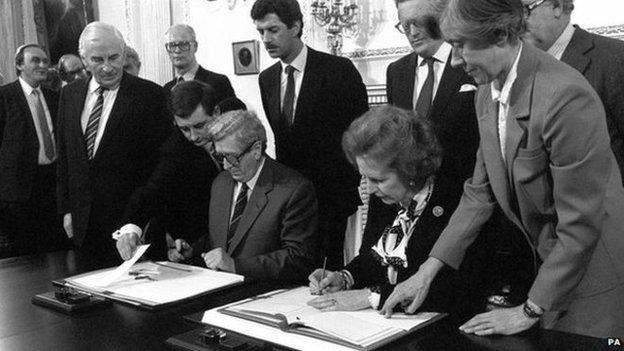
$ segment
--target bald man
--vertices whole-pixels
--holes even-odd
[[[59,147],[57,187],[58,208],[64,219],[64,227],[68,237],[73,239],[81,254],[94,268],[121,263],[111,236],[120,220],[129,197],[136,188],[144,184],[153,170],[157,159],[157,150],[170,132],[171,126],[165,102],[165,92],[159,85],[123,72],[125,43],[119,31],[113,26],[100,22],[91,22],[82,32],[79,42],[79,51],[86,68],[93,76],[88,80],[80,80],[63,88],[59,104],[58,143]]]
[[[165,46],[175,71],[175,78],[164,86],[167,91],[171,91],[172,88],[181,81],[197,80],[209,85],[215,90],[217,101],[221,101],[230,97],[235,97],[234,91],[227,76],[204,69],[196,60],[196,54],[198,46],[194,29],[190,26],[185,24],[176,24],[169,28],[165,34]]]

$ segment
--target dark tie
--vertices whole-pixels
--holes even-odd
[[[176,85],[181,83],[185,81],[183,77],[184,76],[180,76],[177,78]]]
[[[104,96],[103,98],[104,91],[108,89],[101,86],[95,91],[98,95],[96,102],[90,114],[85,132],[85,139],[87,147],[87,151],[88,159],[90,160],[93,158],[94,154],[95,141],[98,130],[100,118],[102,113]]]
[[[428,67],[428,74],[419,94],[416,106],[416,110],[421,117],[427,117],[428,115],[432,100],[433,95],[434,77],[434,66],[435,58],[431,57],[427,57],[429,58],[424,58],[420,65],[423,66],[423,63],[426,63]]]
[[[233,214],[231,218],[228,231],[227,246],[229,247],[231,239],[232,239],[236,231],[239,222],[242,216],[247,203],[247,198],[248,186],[243,182],[236,200],[236,203],[234,209]]]
[[[282,114],[286,125],[290,127],[293,123],[293,115],[294,95],[295,91],[294,72],[295,68],[291,65],[287,65],[284,69],[287,76],[287,82],[282,109]]]
[[[37,90],[33,90],[32,94],[35,99],[36,113],[36,117],[39,124],[42,136],[43,142],[44,153],[47,159],[54,162],[55,156],[55,149],[51,133],[46,118],[45,113],[41,99]]]

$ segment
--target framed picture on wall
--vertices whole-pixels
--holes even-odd
[[[257,40],[247,40],[249,41],[233,42],[232,45],[234,68],[235,75],[240,75],[259,74],[259,44]]]

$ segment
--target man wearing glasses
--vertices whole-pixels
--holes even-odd
[[[396,0],[399,21],[395,27],[400,33],[404,34],[412,47],[413,52],[390,64],[387,69],[386,82],[388,103],[409,110],[416,109],[419,115],[427,117],[433,122],[434,130],[444,151],[442,166],[439,172],[457,180],[451,183],[460,187],[472,173],[475,161],[475,156],[479,140],[473,99],[476,88],[473,80],[460,69],[451,67],[450,62],[451,46],[442,39],[438,22],[447,0]],[[385,225],[396,217],[396,208],[384,204],[376,197],[371,197],[369,207],[368,222],[363,236],[361,248],[369,248],[374,245]],[[444,211],[454,211],[449,208]]]
[[[541,0],[533,1],[521,0],[524,6],[527,26],[526,40],[582,73],[599,95],[604,106],[606,114],[608,128],[611,140],[611,147],[615,155],[621,172],[624,172],[624,101],[622,97],[624,93],[624,42],[614,39],[590,33],[570,23],[571,15],[574,8],[573,0]]]
[[[200,259],[208,268],[244,275],[247,279],[258,280],[303,281],[313,267],[316,241],[318,205],[312,184],[298,173],[265,156],[266,132],[261,122],[253,113],[246,111],[232,111],[219,116],[210,128],[209,133],[213,138],[217,158],[222,160],[225,170],[218,175],[212,185],[209,213],[209,232],[191,246],[182,239],[176,239],[174,248],[169,250],[169,258],[175,262],[191,258]]]
[[[195,32],[191,26],[184,24],[176,24],[169,28],[165,34],[166,40],[165,46],[175,71],[175,78],[171,81],[165,84],[165,88],[168,92],[177,84],[183,81],[198,80],[212,86],[216,93],[217,102],[221,101],[229,97],[235,97],[234,91],[227,76],[204,69],[197,61],[195,56],[198,48]]]

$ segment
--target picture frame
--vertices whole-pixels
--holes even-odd
[[[237,75],[242,75],[259,74],[259,42],[256,40],[247,40],[249,41],[232,42],[232,49],[234,68],[234,73]]]

